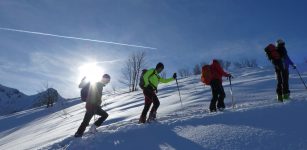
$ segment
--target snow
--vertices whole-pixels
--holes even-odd
[[[236,108],[232,110],[231,96],[229,90],[229,82],[224,80],[224,88],[227,95],[225,101],[227,109],[223,112],[211,113],[207,112],[211,97],[210,87],[201,85],[197,76],[178,80],[182,96],[183,108],[181,106],[175,82],[165,85],[161,85],[158,95],[161,103],[158,113],[158,121],[150,124],[137,124],[138,118],[143,108],[143,96],[141,92],[137,92],[118,95],[109,95],[104,97],[105,101],[103,109],[109,113],[109,117],[94,136],[86,131],[82,138],[74,138],[73,136],[81,122],[85,113],[84,104],[80,99],[74,99],[60,103],[50,109],[43,107],[36,108],[0,117],[0,149],[90,149],[180,149],[208,149],[213,150],[236,149],[297,149],[307,149],[307,120],[304,116],[307,112],[307,91],[302,84],[299,77],[293,72],[290,76],[291,100],[283,103],[275,102],[275,78],[274,71],[266,68],[258,69],[249,68],[240,70],[233,74],[236,78],[232,79],[234,99]],[[302,73],[304,80],[307,77]]]
[[[5,115],[24,110],[32,108],[43,105],[42,102],[47,93],[47,90],[50,92],[54,92],[57,94],[58,94],[56,90],[51,88],[50,88],[37,94],[28,96],[16,89],[12,88],[6,87],[0,84],[0,115]],[[58,100],[62,101],[63,99],[59,94]]]

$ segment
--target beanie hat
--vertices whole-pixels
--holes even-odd
[[[156,66],[156,69],[160,68],[164,69],[164,67],[163,63],[159,62]]]

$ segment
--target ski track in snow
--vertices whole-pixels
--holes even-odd
[[[304,116],[307,112],[307,92],[296,73],[290,75],[290,86],[292,93],[292,100],[282,103],[275,102],[275,78],[274,71],[267,69],[241,69],[232,81],[235,104],[235,109],[232,109],[231,96],[229,90],[229,81],[223,81],[226,94],[225,103],[227,108],[222,112],[208,113],[208,108],[211,98],[211,91],[209,86],[204,86],[199,81],[199,76],[178,80],[183,102],[183,109],[179,100],[176,84],[172,83],[161,86],[158,94],[161,104],[158,111],[158,122],[138,125],[138,118],[143,108],[143,96],[141,92],[130,93],[116,96],[107,96],[105,109],[109,114],[107,121],[100,127],[95,135],[86,132],[82,138],[74,138],[73,136],[81,122],[85,112],[84,105],[78,98],[62,104],[57,104],[51,109],[37,108],[0,117],[0,149],[118,149],[187,149],[191,150],[196,149],[222,150],[231,149],[292,149],[307,149],[307,120]],[[307,75],[302,75],[305,80]]]

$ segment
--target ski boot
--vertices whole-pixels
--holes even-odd
[[[147,120],[148,123],[152,122],[150,121],[155,121],[156,119],[156,112],[151,112]]]
[[[76,132],[74,136],[74,137],[79,138],[77,137],[82,137],[84,135],[81,133]]]
[[[139,121],[139,122],[137,123],[142,124],[146,123],[146,116],[140,116]]]
[[[279,95],[278,93],[277,98],[278,102],[283,102],[283,95]]]
[[[290,98],[290,93],[286,93],[288,94],[284,94],[283,97],[284,100],[289,100]]]

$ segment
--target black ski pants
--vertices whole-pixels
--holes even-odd
[[[224,89],[220,80],[216,79],[215,79],[213,80],[212,80],[210,84],[212,92],[212,97],[209,109],[211,110],[209,111],[216,111],[216,108],[225,108],[224,100],[225,96],[225,94]]]
[[[150,114],[155,114],[157,110],[160,105],[160,102],[157,96],[155,91],[150,89],[146,89],[146,87],[143,91],[143,92],[145,99],[145,103],[142,113],[141,117],[145,117],[146,119],[146,116],[150,108],[152,103],[153,103],[153,106],[150,112]]]
[[[288,68],[285,68],[285,67],[282,62],[283,61],[277,61],[273,64],[275,65],[275,72],[277,80],[276,94],[277,93],[279,95],[285,94],[289,94],[290,93],[289,86],[289,72]]]
[[[97,126],[99,126],[107,119],[108,115],[109,114],[105,111],[99,106],[97,106],[97,108],[93,110],[87,110],[86,112],[83,120],[77,131],[77,133],[82,134],[83,134],[86,128],[89,124],[90,121],[95,114],[99,115],[100,117],[94,124]]]

